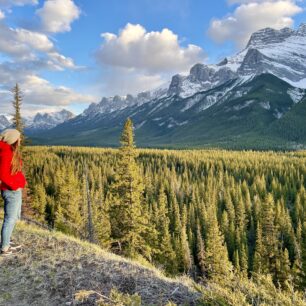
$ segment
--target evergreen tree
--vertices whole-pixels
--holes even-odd
[[[196,254],[197,264],[199,268],[200,272],[200,276],[203,278],[206,278],[205,272],[205,262],[206,258],[204,241],[202,236],[199,222],[197,222],[197,226],[196,243]]]
[[[24,137],[24,132],[23,134],[24,126],[21,115],[22,95],[22,93],[18,84],[17,82],[16,84],[12,89],[11,91],[13,95],[13,99],[12,102],[14,110],[13,116],[12,120],[14,128],[18,130],[21,134],[21,137],[23,143]]]
[[[206,268],[206,272],[209,278],[216,280],[222,280],[222,278],[229,276],[232,270],[232,266],[228,258],[228,254],[226,246],[224,242],[224,238],[220,231],[214,207],[210,207],[208,212],[207,225],[207,230],[205,242],[206,246],[206,258],[205,262]]]
[[[109,197],[110,203],[110,211],[111,237],[114,245],[118,246],[118,252],[129,257],[136,257],[139,253],[150,259],[151,253],[150,247],[147,240],[149,233],[149,227],[147,215],[146,216],[144,205],[143,191],[144,189],[139,169],[136,162],[137,153],[135,148],[133,126],[131,119],[129,117],[125,122],[122,134],[120,139],[121,145],[117,162],[114,182],[110,188],[110,193]]]
[[[304,221],[302,230],[301,245],[301,265],[300,280],[300,284],[299,282],[300,288],[305,290],[306,286],[306,221]]]
[[[256,234],[255,251],[253,261],[253,271],[257,273],[262,273],[263,269],[263,254],[264,250],[263,250],[262,231],[261,224],[257,220]]]
[[[276,261],[278,253],[277,231],[274,222],[274,212],[275,206],[273,196],[270,192],[265,198],[262,205],[262,216],[261,214],[262,222],[262,232],[263,252],[262,257],[263,255],[263,272],[268,273],[275,275],[276,271]]]
[[[167,204],[167,197],[162,187],[159,191],[158,202],[157,200],[158,206],[156,214],[156,225],[158,234],[158,247],[159,251],[156,257],[158,262],[162,264],[166,271],[171,274],[173,274],[177,271],[176,255],[173,249],[170,232],[169,231],[169,227],[170,221],[168,217]]]

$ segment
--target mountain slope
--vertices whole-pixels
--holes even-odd
[[[16,256],[7,258],[0,257],[0,305],[10,306],[43,305],[53,306],[64,305],[97,305],[94,301],[99,299],[99,294],[109,296],[111,289],[116,288],[121,292],[129,294],[139,293],[144,304],[166,305],[168,300],[180,304],[195,305],[195,301],[201,296],[192,287],[192,280],[172,279],[164,277],[157,269],[145,267],[135,261],[131,261],[107,252],[94,245],[69,237],[57,232],[53,233],[22,223],[17,226],[15,239],[24,244],[24,251]],[[95,291],[87,302],[79,303],[74,299],[75,295],[86,291]]]

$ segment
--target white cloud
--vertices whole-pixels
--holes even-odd
[[[22,29],[16,29],[10,28],[3,24],[0,24],[0,52],[4,53],[10,56],[17,57],[20,59],[32,58],[36,57],[34,56],[35,51],[40,51],[42,52],[51,51],[54,47],[53,43],[49,40],[47,36],[43,34]]]
[[[7,8],[9,8],[13,6],[17,6],[32,5],[36,5],[38,4],[38,0],[0,0],[0,7]]]
[[[228,3],[231,4],[241,4],[256,3],[271,2],[276,2],[280,0],[228,0]]]
[[[101,36],[104,40],[100,47],[96,53],[96,57],[101,66],[102,75],[100,79],[102,81],[101,90],[104,96],[117,94],[124,95],[128,93],[132,94],[136,94],[142,91],[153,89],[168,81],[174,73],[187,72],[196,62],[203,62],[206,56],[202,48],[194,45],[181,46],[179,37],[169,29],[164,29],[161,31],[155,31],[149,32],[141,25],[128,23],[118,34],[110,33],[102,33]]]
[[[150,74],[146,74],[142,72],[119,67],[114,67],[116,68],[106,69],[106,70],[101,78],[102,84],[99,89],[103,96],[123,95],[130,94],[137,94],[137,93],[156,88],[159,86],[171,77],[171,75]]]
[[[43,71],[47,71],[54,70],[59,71],[79,68],[74,63],[73,59],[60,54],[53,42],[46,34],[21,28],[17,28],[9,27],[6,23],[1,21],[0,26],[0,98],[1,102],[0,107],[0,113],[7,113],[11,106],[11,98],[10,88],[18,81],[24,94],[23,111],[27,114],[43,110],[47,108],[56,110],[56,108],[69,106],[74,103],[82,104],[97,101],[97,97],[90,95],[79,93],[70,88],[63,86],[56,86],[38,75]]]
[[[55,70],[59,71],[67,69],[74,69],[78,68],[72,59],[57,52],[56,48],[53,43],[48,37],[47,35],[41,33],[35,32],[20,28],[15,29],[8,27],[4,24],[0,22],[0,53],[7,55],[15,61],[21,63],[22,61],[24,66],[30,67],[34,70],[45,69]]]
[[[107,66],[120,67],[144,71],[151,74],[165,72],[178,72],[188,70],[193,64],[204,61],[205,56],[203,51],[200,47],[190,44],[186,47],[181,46],[177,35],[168,29],[164,29],[160,32],[147,32],[145,28],[139,24],[135,25],[128,23],[125,27],[118,35],[111,33],[102,33],[101,36],[105,39],[96,54],[99,61]]]
[[[58,32],[67,32],[71,30],[71,23],[75,20],[79,18],[80,14],[80,10],[75,4],[72,0],[46,0],[42,8],[41,8],[36,11],[37,14],[41,19],[43,31],[55,33]]]
[[[73,60],[73,59],[66,57],[63,55],[57,52],[53,51],[48,53],[49,59],[50,57],[49,63],[51,63],[51,68],[53,65],[53,69],[58,70],[70,69],[74,69],[78,68],[75,64]]]
[[[57,110],[62,107],[66,107],[75,103],[83,103],[87,104],[98,100],[98,97],[90,95],[79,93],[70,88],[63,86],[54,86],[48,81],[34,74],[29,71],[23,70],[17,72],[18,68],[6,63],[7,64],[0,64],[0,98],[2,102],[0,106],[0,113],[9,113],[11,108],[11,98],[10,88],[17,82],[18,82],[23,93],[23,103],[22,110],[25,115],[35,114],[38,111],[45,111],[46,109],[53,110]]]
[[[21,88],[23,88],[24,95],[26,104],[37,105],[41,105],[58,106],[67,106],[73,103],[90,103],[95,101],[95,97],[89,95],[85,95],[78,93],[67,87],[61,86],[55,87],[48,81],[35,75],[27,75],[24,80],[21,84]]]
[[[5,14],[0,10],[0,20],[5,18]]]
[[[294,21],[293,21],[292,17],[301,12],[302,12],[302,8],[298,6],[295,2],[289,0],[267,1],[262,1],[232,0],[231,3],[243,3],[237,7],[233,13],[221,19],[216,19],[212,20],[208,33],[217,42],[221,42],[233,40],[238,47],[243,47],[247,42],[251,34],[256,31],[263,28],[268,27],[279,29],[292,26]]]

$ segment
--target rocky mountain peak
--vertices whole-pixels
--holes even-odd
[[[217,64],[217,66],[223,66],[228,64],[228,60],[226,56],[222,61]]]
[[[181,88],[184,78],[184,77],[178,74],[177,74],[173,76],[167,93],[169,96],[172,95],[177,95],[181,92]]]
[[[31,129],[49,129],[68,120],[73,118],[75,115],[71,112],[65,109],[60,110],[62,111],[47,113],[42,113],[38,112],[34,117],[29,119],[27,125],[26,123],[26,128]]]
[[[297,30],[297,34],[298,36],[302,36],[306,37],[306,23],[301,23],[298,29]]]
[[[295,31],[287,27],[280,30],[278,30],[270,28],[265,28],[257,31],[252,34],[249,41],[247,45],[247,48],[253,47],[254,48],[258,46],[272,44],[276,43],[280,43],[284,41],[289,37],[294,34]]]
[[[193,81],[197,81],[204,82],[209,81],[214,74],[215,72],[215,70],[208,66],[200,63],[199,63],[195,65],[190,69],[190,80]]]

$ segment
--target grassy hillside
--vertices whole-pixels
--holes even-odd
[[[109,304],[114,305],[111,301],[102,296],[109,297],[111,289],[116,288],[123,293],[132,295],[137,292],[142,300],[143,305],[166,305],[169,300],[178,304],[195,305],[194,301],[201,296],[192,287],[192,281],[188,279],[171,279],[164,277],[162,273],[157,270],[123,258],[107,252],[96,246],[65,235],[58,232],[49,232],[21,222],[17,227],[15,239],[19,242],[24,244],[24,251],[14,257],[4,258],[0,256],[0,305],[12,305],[16,306],[35,305],[96,305],[97,301],[101,299]],[[82,304],[78,299],[84,300]]]
[[[283,292],[275,288],[269,278],[264,276],[259,276],[252,281],[236,278],[225,280],[224,284],[207,283],[203,286],[197,285],[186,277],[172,279],[165,277],[161,271],[123,258],[107,252],[96,246],[57,232],[51,232],[20,222],[17,226],[15,233],[15,239],[24,244],[24,251],[16,256],[7,258],[0,257],[0,305],[7,306],[46,305],[135,305],[182,305],[242,305],[277,305],[281,306],[290,305],[301,306],[306,304],[295,292]]]

